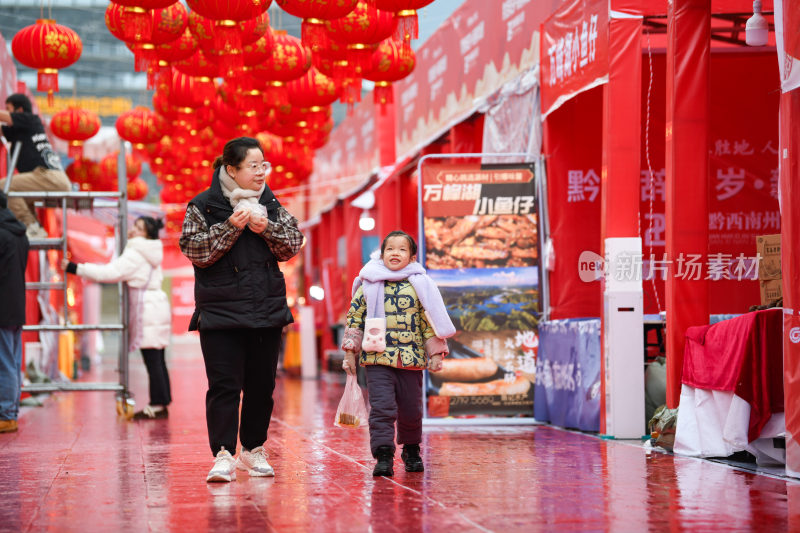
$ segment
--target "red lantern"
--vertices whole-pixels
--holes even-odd
[[[280,105],[287,102],[287,96],[285,82],[299,78],[307,72],[311,65],[311,55],[298,39],[289,35],[284,31],[276,31],[273,54],[269,61],[255,67],[252,72],[257,78],[268,82],[266,94],[268,105]]]
[[[300,78],[291,81],[287,83],[287,88],[289,101],[292,106],[306,107],[317,106],[325,106],[333,103],[338,98],[338,91],[332,79],[312,67],[308,71],[305,75]]]
[[[170,63],[191,57],[198,46],[197,40],[187,26],[178,38],[167,43],[156,46],[156,56],[160,59]]]
[[[136,201],[141,200],[147,196],[148,191],[148,187],[146,182],[140,177],[137,177],[128,182],[127,189],[128,196],[129,200]]]
[[[204,52],[221,65],[223,73],[227,76],[231,76],[240,72],[244,62],[243,58],[244,46],[249,45],[257,41],[269,31],[269,15],[265,12],[255,18],[242,21],[217,21],[204,17],[195,11],[189,14],[189,28],[195,36]]]
[[[78,183],[81,191],[86,191],[95,190],[101,179],[101,171],[99,165],[95,162],[89,159],[81,158],[77,158],[74,162],[67,166],[65,171],[71,182]]]
[[[156,60],[150,62],[147,70],[148,82],[147,88],[150,90],[154,89],[158,83],[158,78],[161,77],[169,78],[171,73],[169,68],[170,63],[186,59],[192,56],[198,45],[197,41],[187,26],[178,38],[163,44],[155,45],[155,49],[154,53]]]
[[[435,0],[371,0],[378,9],[395,13],[396,23],[394,34],[394,40],[399,43],[405,48],[410,48],[410,40],[418,38],[418,22],[416,10],[431,4]]]
[[[394,18],[391,13],[378,10],[365,0],[360,0],[355,9],[344,17],[326,23],[330,38],[341,45],[345,45],[347,49],[347,59],[351,66],[356,72],[368,68],[376,44],[392,35],[394,24]]]
[[[93,112],[73,107],[69,107],[68,109],[60,111],[53,115],[50,123],[50,127],[54,135],[69,142],[68,156],[78,159],[82,157],[83,149],[82,150],[83,142],[97,134],[101,126],[101,121],[97,114]]]
[[[123,24],[122,30],[125,37],[117,37],[122,40],[132,42],[147,41],[150,37],[153,30],[153,10],[158,9],[165,8],[175,3],[175,0],[113,0],[106,12],[106,22],[108,26],[108,17],[109,9],[117,9],[112,4],[118,4],[124,13],[125,24]]]
[[[364,78],[375,82],[375,87],[373,95],[375,103],[381,105],[381,110],[385,110],[384,104],[393,102],[393,93],[391,83],[404,78],[412,72],[415,66],[415,54],[410,47],[399,46],[390,38],[381,43],[372,56],[371,67],[363,73]]]
[[[325,28],[325,21],[340,18],[351,12],[359,0],[317,0],[313,2],[305,0],[276,0],[277,4],[286,12],[297,17],[303,18],[301,29],[301,37],[304,45],[313,50],[327,45],[328,38]]]
[[[223,61],[226,72],[232,69],[235,71],[242,67],[241,56],[242,42],[241,29],[237,22],[256,18],[265,13],[271,4],[271,0],[229,0],[222,2],[215,0],[188,0],[187,3],[191,9],[204,17],[215,21],[214,37],[215,49],[233,52],[228,54]]]
[[[116,122],[116,128],[121,138],[130,142],[137,148],[143,147],[144,145],[157,142],[163,136],[167,125],[162,116],[143,106],[138,106],[132,110],[122,113],[118,118]]]
[[[38,70],[37,91],[48,91],[48,103],[52,106],[53,92],[58,92],[58,69],[65,68],[77,61],[82,53],[82,43],[77,33],[68,27],[57,24],[54,20],[46,19],[38,19],[35,24],[21,29],[12,40],[12,52],[15,58],[24,65]]]
[[[217,77],[219,73],[219,66],[215,59],[215,57],[205,53],[202,49],[198,48],[193,55],[186,59],[173,62],[172,66],[177,70],[183,73],[191,76],[213,78]]]
[[[188,21],[188,13],[179,1],[170,6],[153,10],[153,28],[149,38],[142,42],[128,44],[135,54],[135,70],[151,72],[153,64],[159,60],[157,46],[166,44],[181,39],[183,34],[186,30]],[[148,88],[152,89],[151,75],[148,75]]]
[[[261,37],[254,42],[243,45],[243,61],[244,67],[253,67],[270,59],[274,48],[274,37],[271,30],[268,28]]]
[[[391,36],[394,28],[394,17],[392,13],[377,9],[365,0],[359,0],[357,6],[347,15],[325,23],[331,39],[344,44],[376,44]]]
[[[283,144],[283,139],[279,136],[266,132],[258,132],[255,136],[261,146],[263,152],[266,160],[272,162],[282,150]]]
[[[216,88],[213,81],[209,78],[201,77],[195,77],[187,75],[175,70],[172,74],[172,82],[167,100],[173,105],[180,107],[188,107],[196,109],[205,105],[214,99],[216,92]]]
[[[241,21],[257,17],[268,10],[272,0],[228,0],[221,2],[218,0],[186,0],[190,9],[209,19],[220,20],[228,20]]]
[[[101,190],[117,190],[118,186],[118,166],[117,161],[119,156],[119,152],[113,152],[101,160],[99,164],[100,170],[100,179],[98,185]],[[131,154],[126,155],[126,176],[128,180],[138,177],[141,172],[142,168],[141,162]]]

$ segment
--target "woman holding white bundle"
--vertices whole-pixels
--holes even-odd
[[[209,188],[189,201],[180,239],[181,250],[193,264],[195,275],[195,311],[188,329],[198,330],[208,382],[206,398],[206,417],[210,448],[216,459],[206,479],[212,482],[229,482],[235,479],[236,469],[247,470],[254,477],[275,475],[264,448],[274,404],[273,400],[282,328],[294,321],[287,302],[285,279],[277,263],[291,259],[300,249],[304,240],[296,219],[284,208],[266,184],[271,168],[256,138],[241,137],[229,141],[213,165],[214,169]],[[241,444],[241,452],[236,460],[237,437]]]

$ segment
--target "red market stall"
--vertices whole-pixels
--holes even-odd
[[[310,190],[309,207],[306,288],[326,285],[323,299],[315,303],[320,328],[341,323],[353,278],[363,260],[363,233],[354,229],[363,215],[376,220],[373,239],[396,227],[416,232],[416,163],[423,155],[497,151],[497,138],[513,139],[520,151],[515,127],[538,115],[538,110],[516,108],[507,132],[492,139],[492,105],[510,95],[509,84],[532,71],[541,95],[548,216],[542,222],[543,244],[551,294],[545,304],[551,321],[603,316],[604,286],[580,275],[581,264],[592,269],[608,253],[607,243],[638,241],[641,278],[632,292],[639,298],[637,331],[641,332],[644,320],[660,324],[666,316],[670,406],[678,405],[685,329],[708,323],[711,315],[742,314],[761,300],[756,264],[755,236],[783,233],[784,278],[796,274],[788,264],[786,237],[791,213],[778,207],[779,189],[785,203],[792,187],[786,178],[793,168],[789,127],[779,136],[778,106],[783,125],[794,104],[788,91],[781,97],[773,34],[765,48],[743,47],[743,23],[752,13],[752,1],[676,2],[669,13],[662,2],[576,0],[561,3],[554,11],[538,2],[514,6],[513,14],[489,2],[468,2],[417,52],[418,66],[408,78],[396,83],[394,104],[387,111],[394,118],[395,144],[387,147],[391,126],[381,123],[365,99],[332,135],[330,145],[318,152]],[[524,150],[538,156],[536,128],[526,131]],[[634,340],[636,369],[640,368],[643,334],[628,334]],[[794,382],[795,365],[786,370],[786,395]],[[645,430],[643,416],[632,421],[637,438]],[[367,208],[357,201],[365,192],[374,196]],[[786,312],[787,332],[796,315]],[[675,276],[680,254],[684,275]],[[771,15],[773,2],[765,2],[764,13]],[[326,198],[327,205],[313,205],[315,198]],[[524,30],[541,26],[540,34]]]
[[[608,300],[608,288],[581,280],[582,252],[601,254],[588,259],[602,261],[607,238],[628,237],[642,240],[643,313],[666,313],[668,382],[668,406],[678,406],[685,335],[688,327],[708,324],[710,315],[747,312],[749,305],[760,303],[756,268],[756,235],[782,233],[783,269],[792,268],[785,247],[791,243],[791,209],[785,208],[791,189],[791,132],[783,126],[778,137],[779,66],[792,63],[777,59],[772,46],[751,49],[735,43],[735,34],[720,28],[719,22],[744,21],[753,13],[751,2],[675,2],[668,14],[658,3],[612,2],[609,11],[605,2],[578,1],[565,3],[543,26],[541,53],[545,154],[547,160],[550,226],[555,252],[555,267],[550,276],[552,318],[599,316]],[[797,364],[791,364],[793,311],[785,311],[785,398],[787,434],[787,471],[792,471],[791,455],[794,413]],[[681,275],[681,256],[700,258],[701,276]],[[788,124],[792,99],[784,84],[784,94],[780,99],[780,125]],[[591,40],[596,25],[598,38],[593,48]],[[763,11],[770,15],[773,7],[769,1]],[[782,192],[783,210],[778,206],[779,188]],[[610,361],[606,338],[604,362]],[[605,68],[592,67],[599,57]],[[793,285],[784,281],[785,292]]]

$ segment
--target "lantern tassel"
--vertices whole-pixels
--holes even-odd
[[[137,72],[142,72],[149,71],[151,65],[158,64],[158,59],[156,54],[155,45],[148,43],[141,43],[133,46],[135,62],[134,70]]]
[[[387,82],[376,82],[373,94],[374,103],[379,106],[381,116],[382,115],[386,115],[388,104],[393,103],[393,88],[391,83]]]
[[[353,110],[355,103],[361,101],[361,78],[350,78],[345,81],[341,87],[340,98],[340,102],[347,104],[347,112],[349,116]]]
[[[83,141],[70,141],[68,148],[68,157],[75,159],[76,163],[80,161],[82,157],[83,153]]]
[[[53,68],[38,69],[37,82],[37,90],[43,92],[58,92],[59,89],[58,84],[58,70]]]
[[[219,59],[220,71],[223,77],[232,77],[240,73],[244,66],[244,62],[240,27],[235,21],[229,20],[221,20],[216,22],[214,29],[214,45],[216,54]]]
[[[350,70],[349,75],[352,77],[362,77],[364,72],[369,70],[371,66],[373,51],[371,47],[361,44],[352,44],[347,46],[347,60]]]
[[[123,34],[127,42],[141,42],[149,40],[152,34],[153,28],[153,10],[147,10],[141,7],[131,6],[123,8],[129,16],[123,28]]]
[[[407,52],[411,48],[410,41],[418,38],[418,19],[416,10],[411,9],[401,11],[396,14],[395,21],[395,27],[393,36],[393,40],[397,43],[401,45],[403,52]]]
[[[301,28],[301,38],[304,45],[313,51],[317,51],[321,49],[326,48],[329,44],[330,40],[324,24],[320,19],[308,18],[303,20]]]

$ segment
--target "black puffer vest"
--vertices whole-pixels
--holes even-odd
[[[195,298],[196,308],[188,330],[277,327],[282,327],[294,321],[287,304],[285,280],[275,257],[262,237],[245,228],[230,250],[212,265],[204,268],[194,266],[195,278]],[[208,227],[228,219],[233,212],[231,205],[223,196],[219,180],[219,168],[213,175],[211,187],[191,200],[190,204],[194,205],[203,213]],[[266,206],[269,220],[276,221],[279,202],[267,186],[258,202]]]

